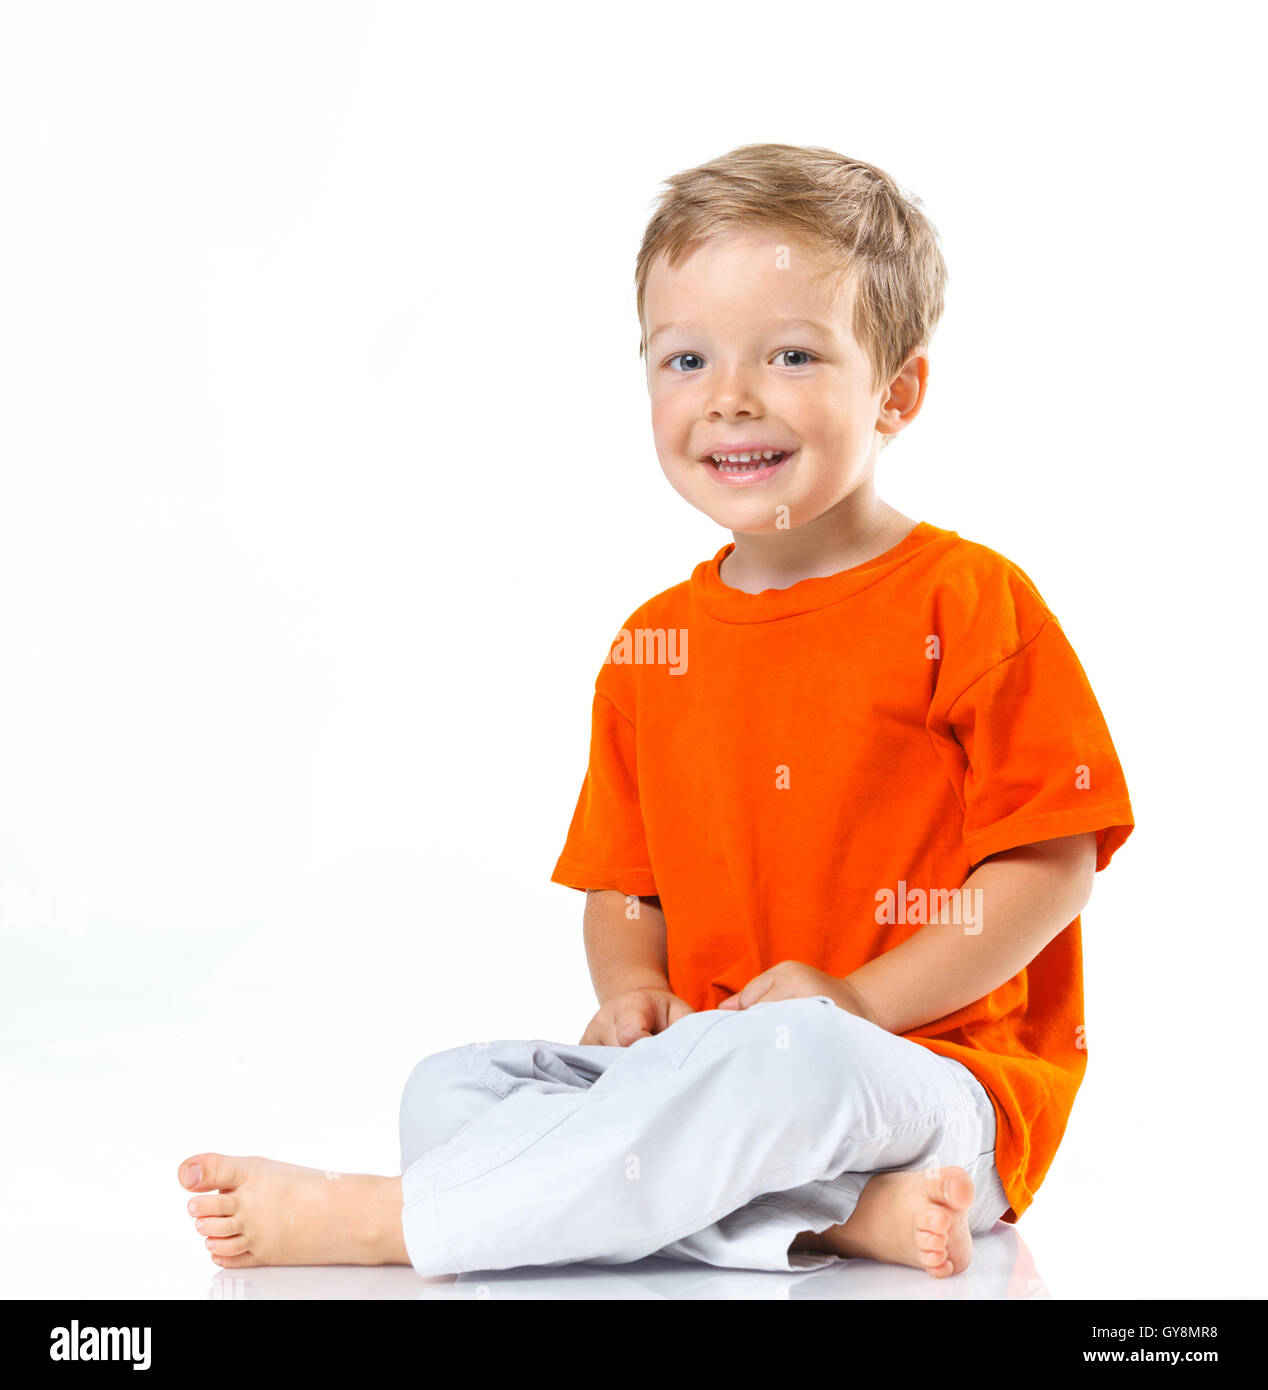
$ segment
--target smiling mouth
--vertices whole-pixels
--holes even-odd
[[[728,455],[718,454],[710,455],[706,461],[720,473],[743,474],[749,472],[756,472],[776,466],[788,456],[789,451],[770,450],[759,452],[746,452]]]

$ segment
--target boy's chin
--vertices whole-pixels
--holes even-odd
[[[778,526],[775,508],[782,504],[791,512],[801,511],[792,502],[778,475],[765,481],[743,486],[728,485],[703,474],[708,465],[699,464],[696,473],[685,467],[663,470],[668,482],[682,499],[726,529],[760,532],[791,529],[791,525]],[[799,515],[798,524],[806,518]]]

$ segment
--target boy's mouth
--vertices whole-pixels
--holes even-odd
[[[710,454],[704,461],[718,481],[730,484],[747,484],[761,481],[772,476],[782,467],[795,451],[771,450],[756,451],[739,451],[729,454]]]

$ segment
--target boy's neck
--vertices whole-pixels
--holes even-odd
[[[733,532],[734,548],[722,562],[718,575],[728,587],[755,594],[767,589],[785,589],[807,578],[829,576],[863,564],[895,547],[918,523],[879,499],[870,487],[860,487],[823,515],[799,527],[767,533]]]

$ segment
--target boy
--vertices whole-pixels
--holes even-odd
[[[1054,1157],[1084,1071],[1080,919],[1093,880],[1134,827],[1126,785],[1099,707],[1060,626],[1022,570],[991,550],[887,506],[874,492],[876,458],[921,409],[946,274],[933,227],[883,171],[824,149],[753,145],[672,178],[643,239],[636,277],[656,450],[671,486],[735,537],[686,581],[650,599],[627,619],[596,677],[589,768],[552,880],[586,892],[585,942],[599,1007],[578,1045],[502,1040],[429,1056],[409,1078],[401,1106],[402,1176],[332,1175],[257,1158],[195,1155],[178,1174],[217,1264],[403,1262],[428,1275],[529,1264],[619,1263],[651,1255],[778,1271],[868,1256],[948,1277],[969,1266],[973,1233],[1023,1214]]]

